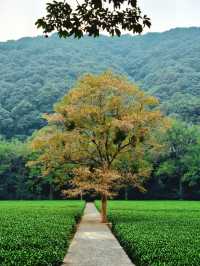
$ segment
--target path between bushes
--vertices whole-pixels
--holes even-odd
[[[87,203],[86,206],[83,217],[75,235],[68,250],[68,252],[63,262],[62,266],[134,266],[122,248],[119,243],[106,224],[101,223],[100,220],[101,219],[100,214],[97,210],[93,203]]]

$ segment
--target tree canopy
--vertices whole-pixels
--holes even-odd
[[[42,28],[46,36],[52,32],[57,31],[60,37],[67,37],[72,36],[80,38],[85,34],[96,37],[100,34],[101,31],[105,31],[113,36],[115,35],[120,36],[122,31],[126,31],[134,33],[141,33],[145,27],[150,27],[151,23],[147,15],[143,15],[138,5],[137,0],[85,0],[81,2],[76,1],[76,5],[75,7],[67,1],[63,0],[64,1],[54,1],[51,3],[47,3],[47,8],[46,6],[47,13],[46,17],[41,18],[37,20],[36,24],[38,28]]]
[[[147,95],[136,86],[132,84],[125,79],[110,72],[106,72],[98,76],[92,75],[87,75],[80,79],[64,98],[55,106],[55,113],[45,116],[48,122],[48,126],[41,130],[35,138],[32,143],[33,148],[39,151],[40,156],[31,164],[42,164],[43,168],[43,174],[48,175],[55,171],[56,165],[64,165],[65,168],[63,173],[67,172],[66,164],[74,164],[74,176],[70,182],[71,187],[67,192],[70,196],[77,195],[81,193],[94,192],[101,196],[103,209],[103,221],[105,221],[106,199],[116,193],[117,185],[124,182],[142,189],[145,178],[149,176],[151,170],[147,167],[142,165],[138,171],[128,170],[124,176],[118,165],[122,158],[129,156],[129,160],[137,160],[138,155],[144,153],[144,147],[148,146],[152,147],[156,145],[156,139],[151,137],[153,131],[157,128],[162,130],[167,125],[167,121],[159,111],[153,109],[158,103],[157,99],[151,96]]]

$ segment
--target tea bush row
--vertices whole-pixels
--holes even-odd
[[[84,206],[84,202],[74,201],[60,201],[14,202],[0,202],[0,265],[31,266],[60,265],[65,255],[71,239],[75,230],[76,223],[81,217]]]
[[[200,266],[200,202],[190,202],[162,201],[136,202],[111,202],[109,205],[109,219],[112,223],[113,227],[112,228],[114,233],[134,263],[138,266]]]

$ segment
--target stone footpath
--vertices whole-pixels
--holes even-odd
[[[83,217],[75,235],[68,250],[68,252],[63,262],[62,266],[134,266],[122,248],[119,243],[110,230],[106,224],[101,223],[100,218],[101,220],[100,214],[97,210],[93,203],[87,203],[86,206]]]

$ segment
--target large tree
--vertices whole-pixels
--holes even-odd
[[[98,76],[92,75],[87,75],[78,81],[75,86],[55,107],[55,113],[45,116],[48,121],[48,127],[41,130],[34,138],[32,146],[41,153],[35,163],[43,164],[43,174],[47,175],[53,172],[60,165],[64,170],[62,174],[70,172],[68,165],[74,165],[73,176],[70,183],[70,189],[66,192],[70,195],[75,195],[88,192],[95,193],[101,196],[102,204],[102,222],[106,221],[107,198],[111,196],[115,195],[117,187],[123,183],[135,186],[140,189],[144,189],[143,184],[144,180],[150,175],[150,168],[141,166],[136,172],[132,167],[128,167],[126,173],[119,167],[120,161],[125,159],[132,160],[137,156],[141,157],[147,147],[152,148],[156,143],[155,137],[151,134],[155,129],[162,128],[165,124],[166,120],[158,110],[152,108],[159,103],[154,97],[147,95],[137,87],[129,82],[124,77],[113,75],[109,71]]]
[[[105,31],[113,36],[115,35],[120,36],[122,31],[126,31],[134,33],[141,33],[146,26],[150,28],[151,24],[150,19],[145,15],[143,15],[138,5],[137,0],[91,0],[75,1],[75,7],[68,1],[62,0],[64,1],[54,1],[51,3],[47,3],[47,16],[37,20],[36,24],[38,28],[42,28],[47,37],[49,33],[50,33],[56,30],[60,37],[67,37],[72,35],[76,37],[81,38],[85,34],[95,37],[99,35],[101,31]]]

